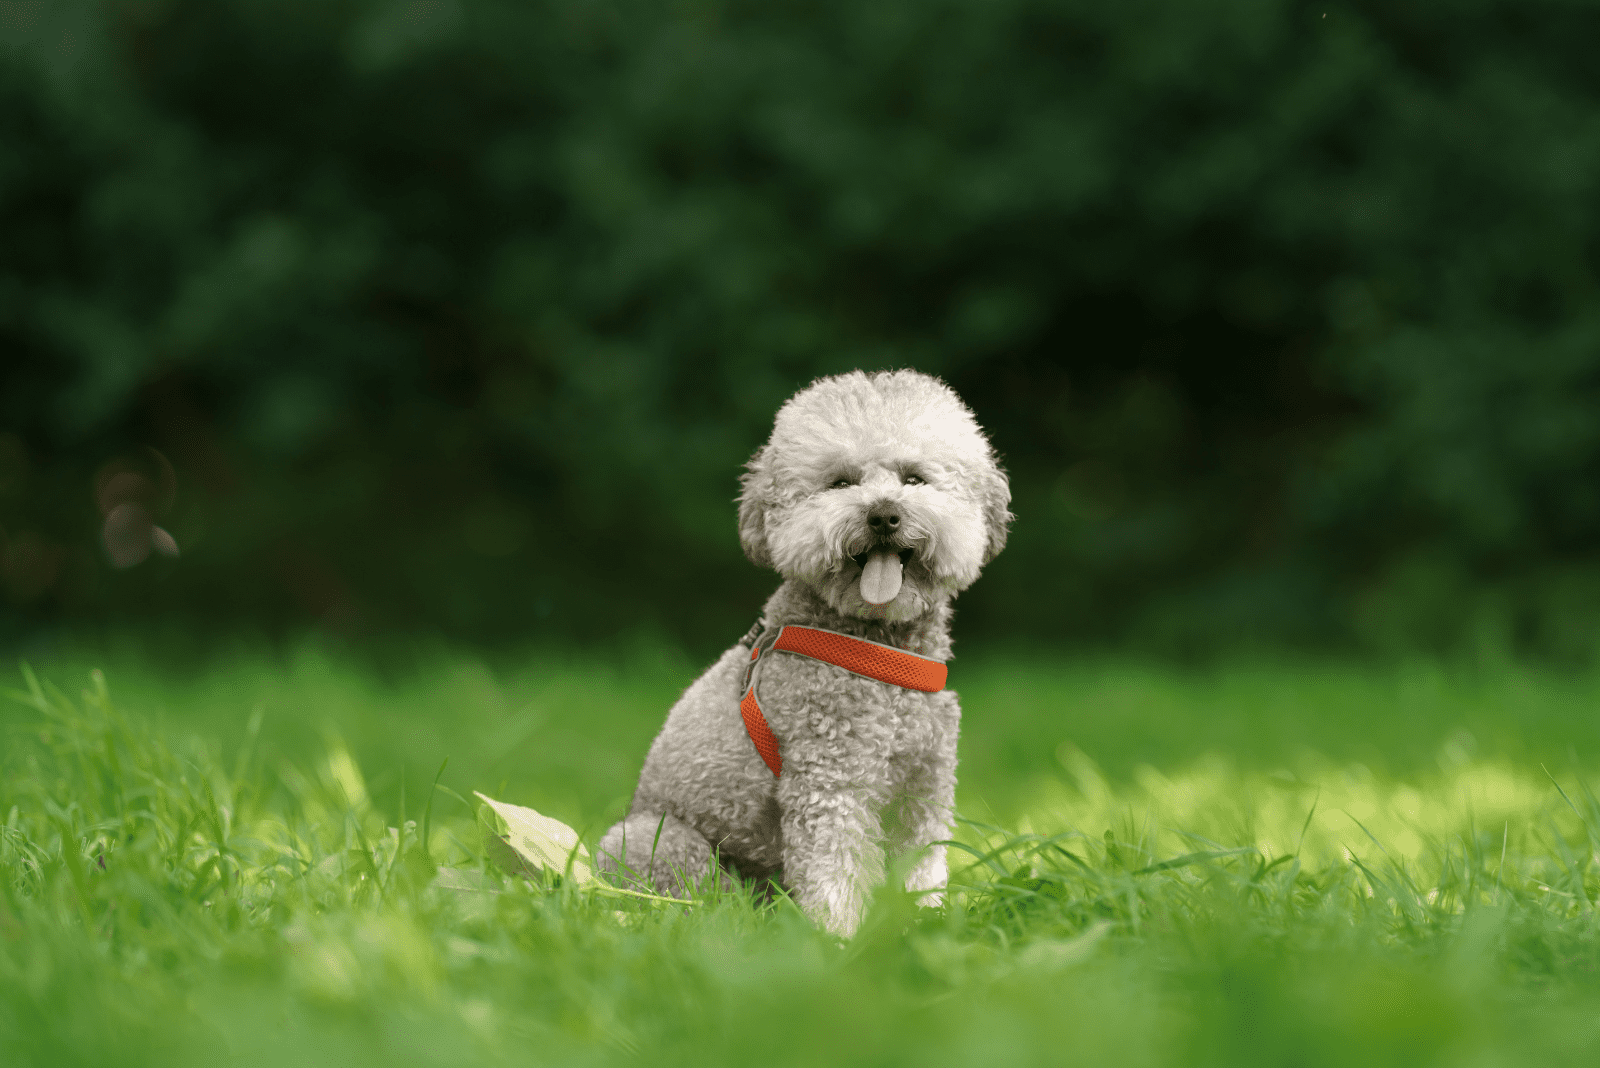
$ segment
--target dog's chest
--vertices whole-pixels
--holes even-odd
[[[759,680],[759,696],[763,707],[770,709],[773,728],[786,748],[796,747],[853,758],[875,756],[886,761],[901,756],[920,753],[953,743],[955,695],[916,691],[856,675],[833,665],[779,653],[765,664]]]

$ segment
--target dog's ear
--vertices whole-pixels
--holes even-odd
[[[1000,553],[1006,544],[1009,524],[1014,517],[1009,511],[1011,496],[1008,479],[997,458],[991,454],[991,463],[980,482],[980,499],[984,517],[987,539],[983,562],[985,566]]]
[[[759,567],[768,568],[774,566],[765,531],[765,519],[772,480],[766,469],[769,447],[765,446],[755,453],[746,466],[746,471],[741,477],[742,490],[739,509],[739,530],[741,545],[748,559]]]

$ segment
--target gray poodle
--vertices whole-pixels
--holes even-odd
[[[910,370],[823,378],[795,395],[779,410],[771,438],[748,463],[738,512],[742,547],[751,561],[784,577],[753,630],[686,690],[649,750],[629,814],[601,840],[598,863],[615,878],[677,897],[731,875],[778,879],[812,919],[844,937],[853,934],[862,917],[866,894],[884,878],[885,855],[915,855],[904,884],[929,904],[940,903],[948,871],[942,840],[950,835],[959,725],[957,695],[942,688],[953,600],[1003,548],[1011,518],[1009,484],[983,431],[955,393],[937,379]]]

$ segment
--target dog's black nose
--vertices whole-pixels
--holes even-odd
[[[886,535],[895,531],[899,526],[900,518],[891,505],[880,504],[873,507],[868,516],[868,525],[875,534]]]

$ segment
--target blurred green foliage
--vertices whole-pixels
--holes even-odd
[[[721,646],[745,627],[771,581],[740,559],[731,504],[736,474],[784,398],[817,374],[907,364],[944,376],[971,404],[1008,460],[1019,516],[1012,545],[964,600],[963,634],[1130,641],[1179,650],[1247,641],[1354,642],[1389,650],[1483,644],[1588,656],[1600,597],[1600,306],[1594,298],[1600,198],[1600,12],[1587,0],[1396,2],[972,0],[682,0],[166,0],[9,3],[0,16],[0,544],[13,632],[53,620],[324,621],[353,630],[428,626],[463,635],[601,636],[652,625],[694,648]],[[161,521],[185,554],[116,573],[99,550],[93,473],[150,446],[176,465],[179,492]]]

